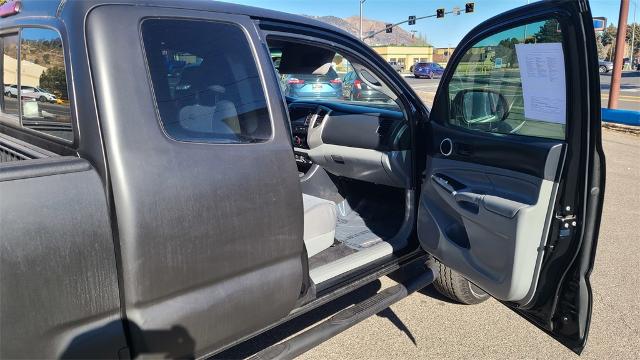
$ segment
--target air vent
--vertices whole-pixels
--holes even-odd
[[[383,120],[381,120],[377,130],[378,135],[382,138],[387,136],[390,132],[393,125],[393,121]]]
[[[328,114],[329,113],[325,110],[321,108],[320,108],[317,110],[316,117],[317,115],[316,120],[313,126],[315,128],[319,127],[321,125]]]
[[[315,115],[313,112],[310,112],[306,117],[304,123],[304,125],[308,126],[311,122],[313,119]]]

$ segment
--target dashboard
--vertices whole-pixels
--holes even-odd
[[[411,168],[410,155],[410,136],[407,124],[401,111],[363,105],[325,101],[295,101],[288,103],[295,157],[300,172],[305,174],[316,165],[335,175],[397,187],[407,187]]]

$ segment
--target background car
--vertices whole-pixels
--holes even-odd
[[[283,81],[284,92],[285,96],[296,98],[336,99],[342,98],[342,81],[333,68],[330,66],[325,74],[288,74],[284,76]]]
[[[419,62],[414,65],[413,73],[416,78],[426,77],[430,79],[437,78],[441,77],[444,71],[443,67],[436,63],[423,62]]]
[[[613,70],[613,62],[603,60],[599,60],[599,69],[600,73],[607,73]]]
[[[404,71],[404,68],[403,64],[400,63],[395,61],[388,61],[388,63],[393,67],[395,71],[400,72]]]
[[[4,90],[4,94],[7,96],[12,97],[17,97],[17,93],[18,93],[17,89],[17,85],[13,84],[5,84]]]
[[[26,99],[33,99],[42,102],[46,102],[55,103],[58,101],[57,97],[48,91],[41,88],[29,86],[21,86],[21,98]],[[13,84],[5,84],[4,91],[4,95],[16,98],[18,93],[17,85]]]
[[[36,100],[40,102],[45,102],[56,103],[57,99],[55,95],[44,89],[36,87],[26,86],[22,86],[22,97],[27,98],[31,98]]]
[[[383,93],[369,87],[360,77],[355,71],[350,71],[343,77],[343,82],[342,93],[345,100],[353,100],[379,102],[387,102],[391,99]]]

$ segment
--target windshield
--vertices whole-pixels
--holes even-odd
[[[396,110],[400,108],[394,100],[396,97],[390,89],[372,73],[360,64],[350,62],[348,59],[339,54],[335,54],[331,62],[326,63],[309,72],[301,72],[293,71],[289,72],[281,71],[280,66],[282,58],[282,50],[271,48],[271,56],[274,67],[279,75],[281,90],[285,96],[294,100],[311,100],[334,101],[365,104],[371,106]]]

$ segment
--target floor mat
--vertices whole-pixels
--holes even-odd
[[[364,217],[360,214],[367,214],[378,213],[369,211],[370,207],[366,202],[362,202],[357,206],[355,210],[350,207],[347,201],[343,201],[337,205],[337,222],[335,236],[336,240],[356,250],[367,248],[382,242],[384,238],[393,236],[398,227],[380,216],[376,218],[370,216]]]

